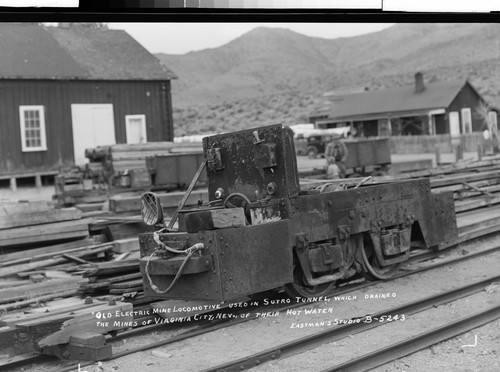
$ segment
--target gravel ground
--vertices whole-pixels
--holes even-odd
[[[300,308],[300,313],[263,317],[170,345],[134,354],[115,360],[103,363],[98,367],[86,367],[87,371],[135,371],[141,370],[156,371],[198,371],[221,364],[235,358],[243,357],[270,347],[332,327],[335,319],[348,319],[373,313],[438,293],[497,274],[500,261],[500,252],[461,263],[427,271],[388,282],[378,282],[374,286],[352,292],[350,297],[338,298],[307,304]],[[414,315],[405,314],[405,320],[385,324],[372,330],[325,345],[311,351],[261,365],[255,371],[319,371],[334,363],[346,361],[364,352],[374,350],[394,342],[408,338],[432,328],[500,303],[500,285],[492,289]],[[499,320],[376,369],[375,371],[500,371],[500,343]],[[120,345],[120,350],[144,344],[144,340],[132,339]],[[484,248],[486,243],[476,242],[466,247],[471,252],[480,246]],[[169,335],[160,333],[150,337],[152,341]],[[492,246],[500,242],[498,237],[488,243]],[[476,347],[463,347],[475,343],[476,334],[478,339]],[[383,294],[390,294],[382,299]]]

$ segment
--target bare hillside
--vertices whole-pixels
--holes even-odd
[[[328,91],[340,91],[355,87],[369,90],[412,84],[414,72],[422,71],[427,81],[460,80],[468,79],[491,101],[496,102],[500,94],[500,24],[475,23],[471,24],[450,24],[398,24],[382,31],[361,36],[335,39],[324,39],[305,36],[286,29],[257,28],[221,47],[179,55],[160,54],[156,56],[178,75],[179,79],[173,82],[173,101],[175,109],[176,135],[187,133],[217,131],[248,126],[257,120],[267,122],[286,117],[286,120],[298,122],[306,120],[309,112],[322,105],[321,95]]]

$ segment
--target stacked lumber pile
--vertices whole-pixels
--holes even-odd
[[[131,299],[143,293],[143,282],[139,267],[139,251],[125,252],[119,255],[115,260],[107,262],[89,264],[84,266],[85,270],[83,273],[83,277],[88,279],[88,282],[82,282],[79,288],[79,292],[86,295],[93,294],[109,294]],[[134,245],[138,246],[138,241],[136,240]]]
[[[151,186],[151,181],[147,166],[146,159],[157,156],[163,156],[177,154],[202,153],[202,148],[201,143],[150,142],[142,144],[120,144],[89,149],[85,150],[85,156],[90,160],[90,164],[100,164],[102,167],[102,172],[107,175],[109,184],[115,186],[130,187],[134,188]]]
[[[81,239],[89,236],[89,225],[91,221],[88,219],[82,219],[81,212],[75,208],[56,209],[47,202],[15,202],[0,205],[0,252],[4,253],[14,247],[22,246],[75,239]]]
[[[121,144],[85,149],[85,155],[90,161],[83,167],[74,167],[61,170],[58,176],[56,176],[55,189],[56,200],[60,206],[71,206],[77,204],[104,203],[110,195],[133,191],[142,191],[153,188],[167,190],[177,189],[186,185],[195,173],[203,157],[202,147],[200,143],[150,142],[142,144]]]
[[[137,231],[129,225],[137,226],[136,219],[109,219],[97,225],[105,229],[110,237],[135,236],[97,244],[94,237],[88,237],[89,231],[88,220],[84,220],[86,228],[86,238],[47,246],[31,246],[0,255],[0,368],[14,358],[23,358],[35,352],[71,359],[101,360],[112,355],[111,346],[105,344],[104,334],[132,327],[133,319],[132,310],[134,305],[130,302],[115,303],[117,294],[133,299],[138,293],[130,293],[130,281],[140,279]],[[23,211],[32,211],[31,219],[24,219],[13,213],[14,207],[3,208],[8,218],[0,219],[0,225],[7,227],[0,231],[7,232],[18,229],[20,225],[43,222],[67,223],[68,213],[76,211],[79,218],[82,213],[71,207],[55,214],[51,209],[45,210],[44,219],[38,214],[37,208],[44,211],[40,202],[35,209],[23,205]],[[104,279],[110,282],[105,291],[99,291],[104,297],[91,299],[88,294],[95,291],[81,291],[90,283],[100,282]],[[100,322],[96,315],[100,312],[106,313],[106,320]],[[63,225],[59,234],[66,236]],[[135,283],[135,291],[143,290]],[[37,225],[23,227],[32,229]]]

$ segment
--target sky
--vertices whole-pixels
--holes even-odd
[[[304,35],[330,39],[353,36],[379,31],[394,24],[362,23],[244,23],[109,23],[108,27],[112,29],[121,29],[126,31],[151,53],[182,54],[209,48],[215,48],[223,45],[257,27],[286,28]]]

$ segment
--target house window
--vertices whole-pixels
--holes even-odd
[[[46,142],[44,106],[20,106],[20,122],[22,146],[22,152],[42,151],[47,151]]]
[[[497,119],[497,113],[494,111],[489,111],[488,114],[489,120],[493,128],[499,129],[498,128]]]
[[[464,108],[462,109],[461,109],[462,129],[462,133],[471,133],[472,131],[472,122],[471,109],[469,108]]]

